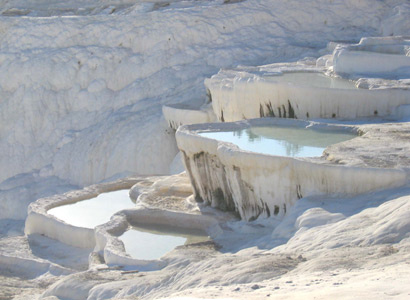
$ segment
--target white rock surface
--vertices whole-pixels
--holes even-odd
[[[24,220],[27,215],[27,206],[36,199],[62,193],[77,187],[69,184],[66,181],[62,180],[55,176],[48,176],[42,172],[35,171],[31,173],[19,174],[0,183],[0,219]]]
[[[410,57],[404,55],[380,53],[358,50],[353,52],[346,46],[337,48],[331,60],[327,55],[316,60],[315,66],[305,62],[300,62],[292,64],[273,64],[252,68],[239,68],[232,70],[221,70],[210,78],[205,79],[205,84],[211,95],[213,110],[219,121],[228,122],[254,118],[271,117],[305,119],[330,118],[350,119],[376,117],[393,118],[401,118],[399,107],[410,103],[410,89],[407,79],[399,80],[372,79],[377,75],[382,78],[408,78],[410,74]],[[346,79],[335,77],[334,73],[349,77]],[[358,79],[360,75],[366,78]],[[356,80],[347,80],[354,77]]]
[[[336,74],[353,77],[364,76],[382,78],[409,78],[410,74],[410,39],[403,37],[386,37],[382,38],[362,38],[359,44],[347,46],[341,46],[335,49],[333,56],[333,69]]]
[[[177,150],[173,135],[161,117],[162,104],[183,102],[206,97],[203,79],[223,68],[302,59],[313,67],[318,56],[329,53],[321,50],[331,41],[358,42],[362,36],[406,35],[409,31],[409,6],[406,0],[375,1],[371,0],[313,0],[307,5],[304,0],[192,1],[145,2],[122,0],[84,1],[0,0],[0,258],[0,298],[29,299],[121,299],[135,297],[150,299],[182,297],[252,299],[277,296],[282,299],[309,297],[330,298],[407,299],[410,292],[408,217],[409,189],[388,190],[353,198],[302,199],[279,225],[274,222],[226,222],[220,241],[222,252],[210,246],[181,250],[171,254],[172,263],[160,271],[125,274],[118,270],[97,268],[77,273],[83,266],[84,251],[39,237],[36,246],[21,234],[28,203],[37,199],[100,181],[137,173],[167,173]],[[342,149],[334,149],[332,159],[351,165],[363,160],[370,166],[395,166],[398,156],[402,163],[408,159],[406,146],[399,149],[391,138],[381,147],[382,137],[373,133],[367,140],[383,159],[375,159],[361,146],[360,159],[345,159]],[[321,64],[329,67],[332,60],[326,59]],[[98,256],[91,259],[98,265]],[[381,141],[376,148],[374,140]],[[164,188],[163,181],[157,188]]]

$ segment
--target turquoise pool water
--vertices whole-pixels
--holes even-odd
[[[327,146],[354,138],[356,135],[349,133],[329,131],[330,130],[322,131],[315,130],[308,128],[286,127],[278,126],[253,127],[245,129],[233,131],[209,132],[203,132],[197,133],[201,136],[215,139],[221,141],[233,143],[243,150],[273,155],[293,157],[314,157],[321,156],[324,150]]]

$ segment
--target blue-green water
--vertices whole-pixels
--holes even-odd
[[[321,156],[324,150],[327,146],[351,139],[356,135],[349,133],[327,131],[319,131],[307,128],[300,128],[273,126],[271,127],[253,127],[240,130],[224,132],[202,132],[197,134],[202,136],[215,139],[221,141],[233,143],[243,150],[273,155],[295,157],[314,157]]]

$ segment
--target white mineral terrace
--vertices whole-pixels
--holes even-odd
[[[410,105],[410,90],[403,88],[395,88],[389,87],[377,89],[357,88],[354,82],[344,79],[327,76],[323,73],[301,72],[293,72],[273,75],[267,74],[260,75],[244,72],[221,71],[204,82],[211,94],[213,110],[220,121],[236,121],[244,119],[257,118],[266,116],[284,118],[310,119],[319,118],[343,118],[352,119],[364,117],[395,117],[401,105]]]
[[[218,233],[218,219],[210,215],[204,216],[197,213],[172,211],[165,209],[157,209],[139,204],[136,208],[129,196],[129,191],[136,197],[140,194],[147,195],[147,182],[150,182],[150,177],[141,177],[90,186],[85,189],[38,200],[31,204],[26,222],[25,231],[27,235],[40,234],[57,240],[70,246],[92,249],[94,254],[100,254],[105,264],[137,267],[141,270],[155,270],[164,267],[168,260],[162,257],[179,245],[188,245],[199,242],[210,241],[207,231],[211,228]],[[164,194],[164,187],[159,187],[157,192]],[[90,265],[94,263],[91,254]]]
[[[178,145],[184,156],[184,163],[194,189],[195,197],[223,210],[236,210],[243,219],[250,220],[260,217],[283,216],[286,212],[298,199],[310,196],[339,194],[350,195],[355,195],[379,189],[400,186],[406,183],[406,174],[405,170],[386,168],[371,168],[362,166],[350,167],[330,162],[323,157],[312,158],[294,157],[285,157],[245,151],[230,143],[203,136],[204,132],[249,130],[255,127],[266,126],[290,126],[294,128],[325,131],[329,134],[343,132],[347,134],[357,131],[358,127],[315,123],[297,120],[264,118],[232,123],[214,123],[198,125],[189,125],[180,127],[176,135]]]
[[[255,67],[239,67],[233,70],[220,70],[219,73],[204,81],[208,94],[208,102],[194,105],[180,104],[163,106],[163,114],[171,128],[176,129],[181,125],[187,125],[218,121],[236,121],[249,118],[270,117],[305,119],[326,118],[346,119],[367,118],[387,118],[391,120],[397,120],[410,117],[410,92],[408,80],[404,79],[407,75],[397,75],[406,73],[410,69],[405,66],[398,71],[390,71],[394,66],[388,62],[399,60],[405,60],[407,64],[410,56],[394,53],[394,51],[408,51],[408,45],[377,44],[378,39],[364,39],[357,45],[337,45],[333,55],[326,55],[318,58],[315,66],[303,61],[295,63],[279,63]],[[378,59],[372,56],[381,56],[386,59],[380,64],[375,64],[370,62]],[[379,53],[380,51],[393,52],[393,54]],[[404,66],[400,61],[395,65]],[[341,78],[339,74],[351,79]],[[391,55],[392,59],[384,57]],[[376,76],[380,78],[371,78]],[[371,47],[366,44],[370,43]]]
[[[410,115],[410,91],[407,80],[410,63],[410,40],[402,37],[390,38],[364,38],[357,44],[345,44],[329,43],[328,49],[335,49],[332,55],[328,54],[318,58],[315,64],[304,61],[293,63],[278,63],[256,67],[241,67],[231,70],[221,69],[219,73],[205,80],[209,102],[201,104],[179,104],[163,106],[163,114],[171,128],[176,129],[181,125],[185,125],[219,121],[232,121],[269,116],[270,117],[307,119],[324,118],[353,119],[367,117],[381,117],[393,119],[401,119]]]

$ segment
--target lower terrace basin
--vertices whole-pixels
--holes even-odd
[[[169,210],[170,206],[164,201],[171,197],[175,202],[182,201],[181,191],[171,187],[167,189],[163,187],[164,182],[181,182],[181,175],[175,175],[174,177],[165,179],[161,176],[146,176],[125,178],[112,182],[93,185],[83,189],[36,200],[29,207],[25,227],[26,235],[41,234],[71,246],[94,249],[89,258],[90,266],[104,263],[110,266],[132,267],[141,270],[156,270],[164,267],[172,256],[172,250],[179,246],[195,244],[200,247],[203,243],[213,243],[209,235],[215,236],[222,230],[219,226],[220,217],[211,213],[202,214],[195,205],[178,205],[174,202],[173,210]],[[152,206],[143,200],[139,200],[139,206],[132,202],[128,195],[129,191],[133,191],[133,195],[143,194],[149,198],[155,198],[158,203],[165,203],[160,208]]]
[[[152,225],[150,226],[139,227],[133,226],[122,234],[119,238],[123,243],[125,248],[125,252],[135,259],[144,260],[153,260],[158,259],[178,246],[190,244],[207,241],[210,239],[204,231],[191,229],[157,225]]]
[[[25,225],[25,232],[27,235],[34,234],[41,234],[72,246],[86,248],[92,248],[96,245],[94,229],[96,226],[110,221],[111,216],[124,209],[135,207],[135,203],[128,196],[129,189],[134,185],[142,180],[141,178],[129,178],[112,182],[95,185],[87,187],[81,190],[73,191],[60,195],[55,195],[51,197],[43,198],[31,203],[28,209],[28,214]]]
[[[236,72],[222,70],[217,74],[205,80],[205,84],[211,96],[213,109],[219,120],[228,122],[261,117],[295,118],[300,119],[327,118],[342,118],[351,119],[367,117],[396,117],[399,112],[401,105],[410,105],[410,90],[403,87],[386,86],[382,88],[376,88],[356,87],[356,82],[328,76],[318,70],[309,71],[254,74],[246,72]]]
[[[48,210],[48,214],[52,215],[68,224],[79,227],[89,228],[91,229],[97,226],[108,222],[113,214],[125,209],[134,207],[135,204],[129,196],[129,189],[124,189],[126,190],[113,191],[101,194],[96,197],[89,199],[80,201],[70,204],[62,205]]]
[[[207,203],[222,210],[237,211],[244,220],[252,220],[259,217],[282,216],[299,198],[317,195],[334,194],[355,195],[379,189],[403,185],[406,180],[406,174],[403,170],[360,167],[349,167],[330,162],[321,154],[326,146],[353,138],[357,131],[355,127],[295,120],[272,118],[263,118],[231,123],[213,123],[181,126],[176,135],[178,146],[183,154],[185,166],[193,187],[196,199]],[[248,140],[263,139],[269,143],[275,142],[282,152],[277,152],[277,145],[268,152],[258,146],[254,149],[245,148],[251,145]],[[237,140],[240,131],[246,136],[245,146],[232,144],[232,136]],[[304,148],[317,148],[315,152],[303,151]]]
[[[221,230],[217,216],[213,214],[206,214],[178,211],[172,211],[164,209],[150,208],[143,208],[135,209],[127,209],[116,215],[106,224],[96,227],[95,231],[96,239],[96,246],[94,251],[102,253],[104,260],[107,265],[119,265],[131,267],[136,267],[140,270],[156,270],[162,268],[168,263],[172,250],[178,246],[189,245],[197,243],[197,245],[207,242],[212,243],[212,240]],[[211,233],[211,237],[207,236]]]

